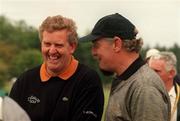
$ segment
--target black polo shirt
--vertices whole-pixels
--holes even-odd
[[[76,71],[71,77],[66,80],[64,80],[58,77],[51,77],[47,82],[42,82],[40,76],[40,66],[33,69],[27,71],[18,78],[13,87],[10,93],[10,97],[11,97],[16,101],[26,110],[30,117],[32,121],[100,121],[103,111],[104,98],[102,86],[100,79],[97,73],[93,70],[82,64],[78,64]]]

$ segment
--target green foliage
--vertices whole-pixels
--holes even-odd
[[[179,45],[175,43],[173,47],[169,48],[169,51],[175,52],[173,53],[176,55],[177,59],[177,71],[180,72],[180,46]]]
[[[16,53],[18,53],[19,50],[16,45],[7,43],[8,42],[0,41],[0,58],[7,63],[9,63],[12,59]]]
[[[39,45],[39,42],[37,29],[36,29],[33,27],[29,26],[23,21],[11,21],[4,16],[0,16],[0,27],[1,25],[0,34],[0,38],[1,42],[2,40],[6,42],[6,43],[13,44],[17,44],[15,45],[21,49],[34,48],[38,49]]]
[[[13,29],[13,27],[10,21],[4,16],[0,16],[0,28],[1,26],[0,33],[0,40],[9,40],[10,38],[9,32],[10,33],[12,33]]]
[[[41,62],[41,55],[39,51],[39,45],[40,42],[38,38],[38,30],[33,27],[29,26],[23,21],[13,21],[9,19],[4,16],[0,16],[0,87],[3,87],[6,83],[9,80],[13,77],[16,76],[16,77],[26,69],[31,68]]]
[[[17,51],[17,49],[15,45],[11,44],[7,44],[6,42],[2,41],[0,41],[0,88],[4,86],[5,82],[6,81],[7,81],[10,76],[8,72],[9,68],[10,68],[10,64],[9,64],[11,61],[14,55]]]
[[[96,62],[91,54],[91,49],[92,43],[90,42],[80,42],[78,47],[75,53],[75,57],[82,63],[87,65],[91,68],[97,71],[100,76],[102,80],[102,82],[106,84],[111,82],[112,78],[113,77],[109,77],[105,76],[100,72],[97,61]]]
[[[16,77],[20,75],[21,73],[42,63],[42,60],[40,51],[33,49],[30,49],[22,51],[14,57],[11,63],[10,73],[12,77]]]
[[[2,88],[3,87],[5,83],[5,79],[7,79],[8,73],[7,75],[8,70],[8,66],[1,58],[0,60],[0,88]]]

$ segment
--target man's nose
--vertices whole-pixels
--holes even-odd
[[[49,53],[52,54],[56,53],[57,51],[56,47],[53,45],[52,45],[49,50]]]

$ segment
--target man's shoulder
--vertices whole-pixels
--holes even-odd
[[[34,67],[30,69],[28,69],[21,74],[20,73],[20,77],[28,76],[29,77],[35,77],[36,75],[40,75],[40,69],[41,65]]]
[[[33,80],[40,79],[40,66],[36,66],[38,67],[35,67],[31,69],[27,70],[20,74],[16,81],[17,82],[16,85],[17,83],[21,85],[23,84],[24,85],[25,84],[26,86],[27,83],[38,82]]]
[[[38,66],[28,69],[25,71],[23,72],[26,73],[35,73],[40,72],[41,65],[38,65]]]
[[[164,83],[163,82],[156,72],[150,68],[149,67],[149,66],[145,64],[145,65],[142,66],[133,77],[132,80],[134,79],[135,81],[134,80],[135,84],[139,87],[142,86],[142,87],[146,86],[150,87],[148,86],[152,87],[161,88],[163,87],[164,88],[163,84],[164,86]]]
[[[99,74],[93,69],[88,66],[83,64],[79,64],[77,71],[75,75],[76,79],[78,77],[80,77],[81,82],[88,84],[91,83],[97,84],[95,83],[100,83],[101,80]]]
[[[80,72],[91,74],[89,73],[96,74],[97,74],[96,70],[95,70],[92,68],[84,64],[81,64],[81,62],[78,66],[77,72],[78,71],[82,71]]]
[[[146,64],[144,65],[139,69],[138,73],[141,77],[143,80],[148,80],[146,81],[153,80],[159,80],[160,81],[161,80],[157,73],[153,70]]]

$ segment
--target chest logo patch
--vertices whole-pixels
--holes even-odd
[[[67,97],[63,97],[62,99],[65,103],[66,102],[69,100]]]
[[[34,96],[29,96],[31,97],[27,97],[29,98],[27,99],[29,103],[33,104],[40,103],[40,99],[38,99],[38,98]]]

